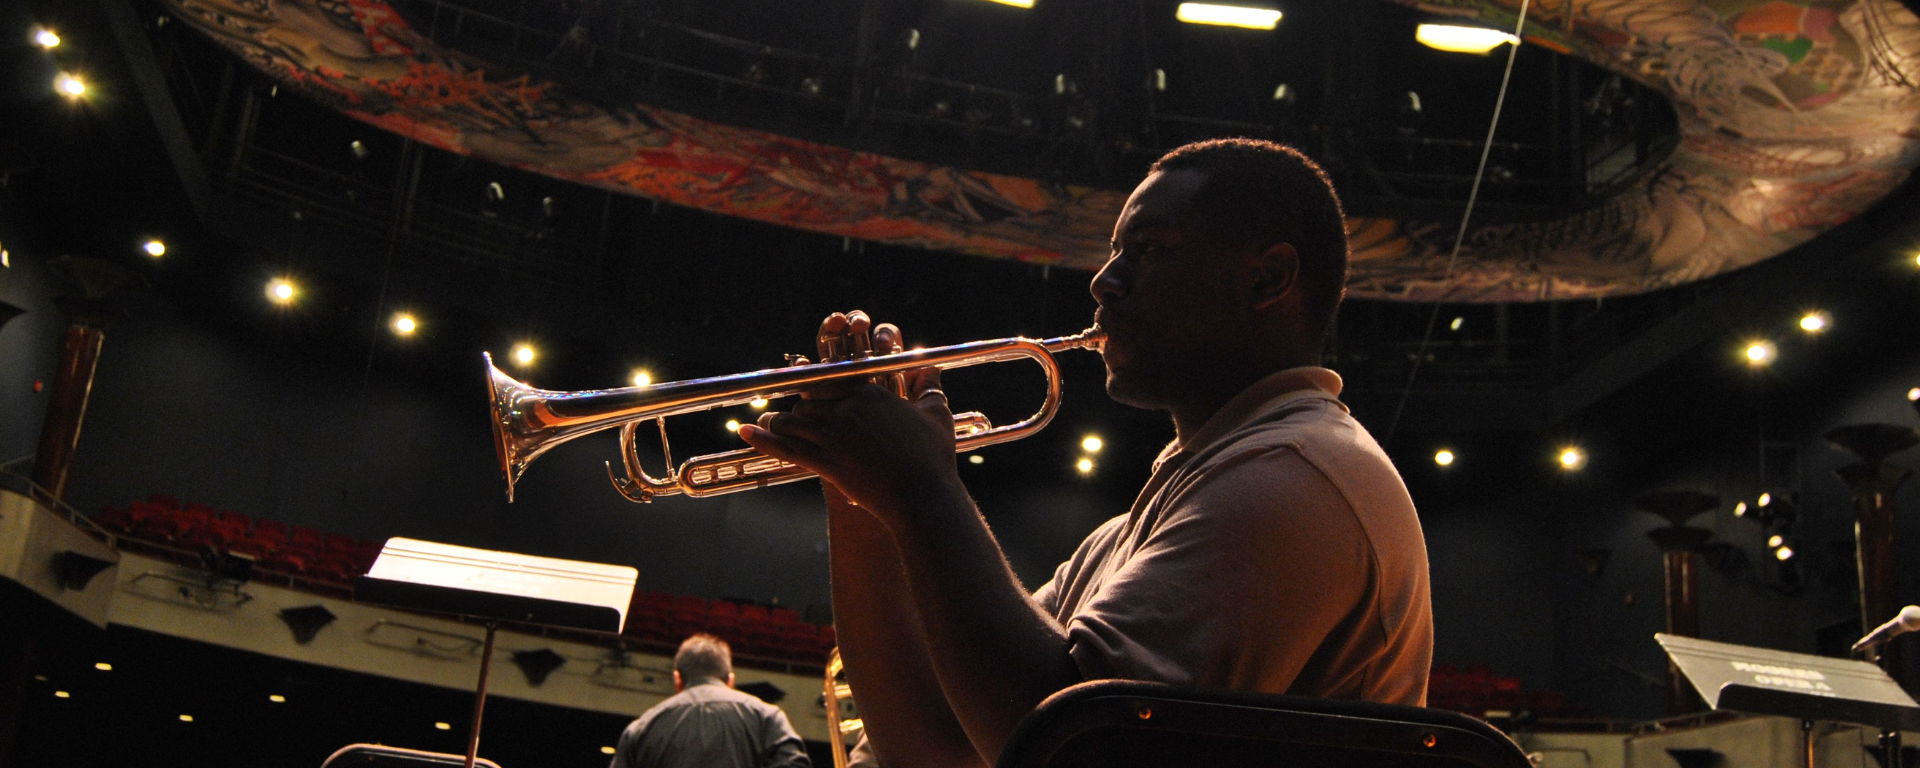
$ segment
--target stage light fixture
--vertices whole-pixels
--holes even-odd
[[[1484,55],[1500,45],[1520,42],[1512,34],[1489,28],[1439,24],[1419,24],[1416,29],[1416,41],[1434,49],[1449,52]]]
[[[194,717],[189,714],[181,714],[177,717],[181,722],[190,723],[194,722]]]
[[[165,255],[167,251],[165,243],[158,239],[153,239],[146,242],[143,246],[143,250],[149,255],[157,258]]]
[[[62,690],[58,690],[54,692],[54,697],[59,698],[65,699],[71,697],[71,694],[69,692]]]
[[[513,359],[520,366],[529,366],[534,362],[537,356],[537,350],[529,343],[523,342],[515,346],[512,352]]]
[[[1748,510],[1748,506],[1746,502],[1742,501],[1737,503],[1731,513],[1736,517],[1746,517]]]
[[[1777,348],[1772,342],[1764,340],[1750,341],[1744,348],[1743,356],[1750,367],[1762,367],[1768,365],[1777,358]]]
[[[973,454],[968,456],[968,462],[973,465],[981,465],[985,463],[985,460],[983,456],[978,454]]]
[[[1101,451],[1104,446],[1103,440],[1097,435],[1089,435],[1084,437],[1081,442],[1081,446],[1083,450],[1089,453],[1097,453]]]
[[[1756,499],[1756,506],[1764,508],[1770,505],[1772,500],[1770,493],[1763,493]]]
[[[1032,8],[1034,4],[1034,0],[987,0],[990,2],[1020,8]]]
[[[285,278],[275,278],[268,283],[266,290],[269,300],[276,305],[288,305],[295,299],[298,293],[298,288],[294,283]]]
[[[286,703],[286,697],[279,694],[269,694],[268,700],[272,703]]]
[[[1771,549],[1775,549],[1781,547],[1784,543],[1784,537],[1780,535],[1776,534],[1769,537],[1767,541],[1767,546]]]
[[[1804,315],[1799,321],[1799,327],[1804,331],[1810,334],[1816,334],[1826,331],[1831,326],[1831,316],[1823,311],[1812,311]]]
[[[1094,462],[1089,458],[1081,457],[1076,464],[1076,469],[1080,474],[1085,475],[1090,474],[1094,468]]]
[[[725,427],[728,432],[737,432],[741,426],[741,422],[736,419],[730,419],[725,422]]]
[[[1794,551],[1791,547],[1783,545],[1774,550],[1774,555],[1776,559],[1783,562],[1791,559],[1795,555]]]
[[[401,336],[412,336],[418,329],[418,322],[412,315],[403,312],[394,314],[391,323],[391,327],[394,333]]]
[[[633,372],[630,380],[633,386],[638,387],[646,387],[651,385],[652,379],[650,373],[644,370],[637,369]]]
[[[1187,2],[1179,5],[1176,10],[1176,19],[1188,23],[1266,30],[1273,30],[1282,19],[1282,12],[1277,9]]]
[[[93,665],[96,670],[103,671],[112,671],[113,668],[111,664],[107,662],[98,662]]]
[[[44,49],[50,50],[57,47],[61,44],[61,39],[59,35],[51,30],[42,29],[37,31],[34,37],[34,42]]]
[[[612,755],[616,753],[616,749],[611,746],[603,746],[599,748],[602,754]]]
[[[55,85],[57,91],[69,98],[77,98],[85,94],[88,86],[77,76],[63,72],[56,78]]]
[[[444,722],[434,722],[434,729],[444,731],[451,730],[451,724]]]
[[[1446,449],[1439,449],[1434,455],[1434,460],[1437,465],[1444,467],[1449,466],[1455,461],[1456,457],[1453,451]]]
[[[749,402],[750,408],[759,409],[764,409],[769,406],[769,401],[765,398],[756,398]]]
[[[1907,400],[1914,402],[1920,402],[1920,387],[1916,387],[1909,390],[1907,394]]]
[[[1558,463],[1566,471],[1576,471],[1584,467],[1587,462],[1587,456],[1583,450],[1574,446],[1569,446],[1562,449],[1557,456]]]

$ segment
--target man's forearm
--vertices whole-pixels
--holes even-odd
[[[963,488],[956,493],[934,492],[893,533],[933,661],[933,667],[955,715],[979,754],[989,763],[996,761],[1016,725],[1046,697],[1081,680],[1068,652],[1068,640],[1063,627],[1040,611],[1005,561],[1005,556]]]
[[[886,768],[933,766],[976,767],[982,764],[954,715],[933,672],[924,635],[909,597],[898,553],[886,528],[862,509],[849,506],[829,488],[832,595],[842,657],[874,752]]]

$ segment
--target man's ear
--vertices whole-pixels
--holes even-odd
[[[1298,253],[1290,243],[1281,242],[1268,247],[1257,255],[1253,267],[1254,280],[1251,297],[1255,308],[1262,309],[1270,308],[1294,293],[1298,291],[1300,267]]]

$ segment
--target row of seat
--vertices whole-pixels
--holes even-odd
[[[1434,665],[1429,678],[1428,703],[1430,707],[1461,712],[1479,717],[1517,717],[1523,714],[1536,718],[1581,718],[1589,714],[1584,706],[1568,702],[1560,692],[1548,690],[1526,691],[1518,677],[1495,675],[1489,667],[1474,665],[1463,669],[1445,665]]]
[[[256,569],[287,575],[308,586],[345,594],[355,577],[367,572],[385,542],[361,539],[181,500],[164,494],[155,494],[122,507],[107,507],[93,517],[94,522],[115,535],[195,555],[212,550],[254,557]],[[837,641],[832,627],[806,623],[799,612],[790,609],[655,591],[635,590],[624,635],[656,645],[673,645],[699,631],[725,638],[737,653],[770,659],[820,665]]]
[[[683,638],[697,632],[712,634],[726,640],[736,651],[752,655],[822,662],[837,640],[832,626],[816,626],[804,621],[800,613],[791,609],[651,591],[636,590],[629,607],[626,633],[633,636]]]

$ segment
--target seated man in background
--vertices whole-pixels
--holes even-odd
[[[799,738],[782,709],[734,689],[729,646],[725,641],[708,634],[696,634],[683,642],[675,656],[673,675],[676,694],[651,708],[622,732],[610,768],[810,768],[810,761]]]
[[[788,413],[768,414],[738,434],[756,449],[817,472],[827,482],[833,598],[841,649],[874,756],[890,768],[992,765],[1021,719],[1050,695],[1084,680],[1114,678],[1415,705],[1424,703],[1433,640],[1426,553],[1413,503],[1388,457],[1338,400],[1341,378],[1320,365],[1324,338],[1343,294],[1348,250],[1341,207],[1325,174],[1303,154],[1272,142],[1227,138],[1177,148],[1159,160],[1128,200],[1116,222],[1110,259],[1092,281],[1110,397],[1127,405],[1169,412],[1175,432],[1131,510],[1096,529],[1047,584],[1030,594],[1021,586],[959,477],[950,410],[933,369],[914,373],[904,399],[874,384],[821,389]],[[830,316],[822,328],[823,349],[894,351],[902,347],[899,330],[857,314]]]

